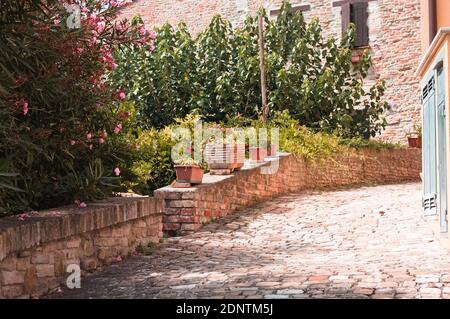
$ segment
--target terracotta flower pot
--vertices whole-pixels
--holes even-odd
[[[418,137],[408,137],[408,144],[410,148],[422,148],[422,139]]]
[[[266,148],[258,147],[250,147],[249,151],[250,155],[250,159],[253,161],[263,161],[266,156],[267,156],[267,152]]]
[[[177,182],[182,183],[201,184],[203,178],[204,170],[198,166],[190,165],[176,165],[175,167],[177,179]]]
[[[268,149],[267,152],[267,156],[276,156],[278,151],[277,147],[275,145],[271,145]]]
[[[232,144],[234,145],[220,143],[222,144],[210,144],[206,145],[205,153],[206,155],[206,161],[210,169],[240,169],[244,165],[245,153],[245,146],[242,144]]]

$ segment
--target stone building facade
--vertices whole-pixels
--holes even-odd
[[[382,79],[386,80],[387,88],[385,96],[392,108],[386,115],[388,126],[382,135],[382,139],[406,143],[406,134],[411,131],[414,125],[420,123],[420,95],[419,81],[415,74],[421,55],[420,14],[420,0],[364,0],[367,4],[368,48],[371,50],[374,64],[368,83]],[[264,6],[274,17],[283,0],[133,0],[129,5],[122,9],[122,18],[130,18],[139,13],[148,27],[156,27],[166,22],[176,24],[181,21],[185,21],[193,34],[200,32],[211,20],[215,14],[220,14],[229,19],[235,26],[239,26],[247,15],[256,13],[259,7]],[[342,30],[342,13],[345,3],[358,3],[362,0],[291,0],[292,6],[302,11],[307,21],[314,17],[318,17],[324,30],[324,35],[340,37]]]

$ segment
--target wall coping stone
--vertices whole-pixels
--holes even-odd
[[[66,206],[37,212],[29,213],[29,217],[22,221],[18,220],[17,216],[11,216],[0,218],[0,262],[4,259],[15,252],[17,252],[41,245],[48,242],[54,241],[120,224],[132,220],[151,215],[161,214],[162,208],[154,197],[142,196],[133,196],[131,197],[116,197],[90,203],[89,202],[87,207],[82,209],[74,206]]]
[[[396,183],[411,181],[419,181],[421,166],[421,149],[365,149],[349,150],[338,154],[328,160],[322,161],[310,161],[304,158],[298,158],[289,153],[282,153],[275,157],[267,157],[264,162],[246,162],[243,168],[230,175],[215,175],[205,174],[202,183],[189,188],[175,188],[168,186],[159,189],[154,192],[154,196],[163,204],[163,232],[166,237],[178,236],[194,232],[201,228],[205,224],[225,216],[235,211],[284,194],[315,189],[323,189],[341,187]],[[264,174],[263,168],[270,172],[271,161],[278,161],[278,170],[270,174]]]
[[[246,172],[253,171],[260,168],[271,165],[271,161],[280,161],[284,159],[293,156],[291,153],[283,153],[279,152],[277,157],[266,157],[264,161],[254,162],[249,161],[245,161],[244,166],[239,170],[235,171],[230,175],[218,175],[204,174],[202,184],[194,185],[192,187],[184,188],[175,188],[169,185],[158,189],[154,191],[155,197],[160,197],[162,193],[186,193],[195,192],[203,188],[208,188],[215,185],[227,182],[234,179],[240,178],[240,176]]]

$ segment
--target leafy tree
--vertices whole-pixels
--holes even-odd
[[[260,115],[261,102],[257,19],[248,16],[242,28],[234,30],[229,22],[217,15],[208,26],[194,41],[182,24],[176,31],[166,24],[157,34],[155,55],[128,51],[119,53],[120,60],[125,62],[113,74],[112,79],[119,79],[120,86],[127,86],[132,93],[132,98],[137,104],[141,120],[147,126],[161,127],[172,122],[174,118],[184,116],[189,112],[200,113],[206,120],[218,121],[223,120],[227,114],[238,114],[255,119]],[[346,137],[362,137],[367,139],[381,132],[386,123],[382,115],[389,105],[382,100],[385,88],[383,80],[366,90],[364,80],[372,63],[367,51],[356,65],[352,63],[352,48],[354,40],[354,26],[339,40],[333,38],[323,39],[319,20],[313,19],[308,25],[300,12],[293,12],[290,2],[285,0],[282,5],[281,12],[277,19],[271,21],[264,10],[259,10],[266,23],[265,44],[266,63],[270,110],[275,111],[288,110],[291,116],[301,124],[313,129],[328,132],[336,132]]]
[[[115,53],[119,68],[109,75],[109,82],[117,88],[125,88],[129,93],[130,99],[134,100],[139,107],[138,118],[141,127],[146,128],[156,127],[161,128],[171,123],[175,117],[183,117],[190,111],[189,107],[192,103],[194,88],[190,86],[196,84],[197,77],[194,41],[184,24],[180,24],[176,30],[167,23],[158,30],[158,34],[151,53],[146,47],[134,48],[123,48]],[[143,24],[141,19],[135,18],[132,24],[137,25]]]

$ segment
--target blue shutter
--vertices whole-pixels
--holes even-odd
[[[436,183],[437,178],[436,153],[436,116],[435,79],[433,75],[425,84],[422,91],[423,107],[423,123],[422,127],[423,147],[423,175],[424,181],[423,192],[424,190],[423,199],[423,207],[425,215],[436,215],[436,202],[437,198]]]
[[[437,71],[437,83],[436,87],[437,107],[437,137],[438,147],[437,151],[438,157],[438,199],[437,204],[440,220],[440,229],[442,233],[448,232],[447,217],[447,171],[446,148],[446,124],[445,101],[445,81],[443,69],[441,66]]]

